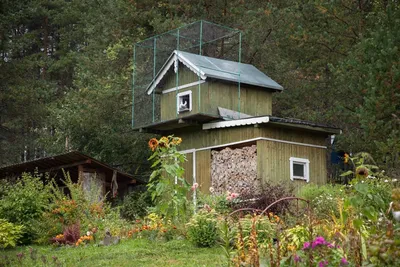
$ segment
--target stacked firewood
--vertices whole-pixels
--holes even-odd
[[[259,193],[261,186],[260,182],[257,177],[257,162],[256,145],[249,146],[240,148],[232,149],[228,147],[218,151],[215,150],[211,152],[212,157],[211,168],[211,178],[212,186],[214,190],[214,194],[225,194],[226,191],[238,193],[241,195],[255,194]]]

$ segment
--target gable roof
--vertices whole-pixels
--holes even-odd
[[[195,73],[202,79],[212,78],[234,82],[239,82],[245,84],[266,88],[281,91],[283,87],[252,65],[226,60],[204,56],[181,51],[175,50],[170,56],[164,65],[153,80],[146,89],[147,94],[151,94],[171,67],[173,66],[175,62],[179,61]]]

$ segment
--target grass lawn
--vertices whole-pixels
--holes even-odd
[[[168,242],[164,242],[150,241],[146,239],[130,239],[128,240],[123,240],[117,245],[95,247],[91,246],[75,248],[71,247],[62,247],[58,248],[50,246],[33,246],[32,248],[38,250],[38,258],[35,263],[30,257],[29,247],[21,247],[10,250],[0,250],[0,266],[7,266],[5,260],[5,256],[13,259],[12,266],[45,266],[41,259],[42,255],[47,257],[48,266],[149,266],[224,266],[224,259],[222,249],[217,246],[213,248],[198,248],[194,246],[186,240],[175,240]],[[24,252],[24,257],[19,264],[16,254]],[[53,264],[53,256],[57,257],[59,264]]]

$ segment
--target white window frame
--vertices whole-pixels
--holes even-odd
[[[181,92],[177,94],[176,104],[177,106],[177,112],[178,114],[182,112],[188,112],[192,111],[192,91],[190,90],[182,92]],[[189,95],[189,109],[180,111],[179,109],[180,99],[181,96],[187,96],[185,95]]]
[[[304,158],[290,157],[289,162],[290,160],[290,178],[292,181],[297,180],[303,180],[307,182],[308,184],[309,180],[309,165],[310,161],[309,160]],[[304,177],[294,176],[293,164],[300,164],[304,166]]]

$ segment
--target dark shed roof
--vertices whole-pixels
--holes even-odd
[[[4,166],[0,168],[0,178],[15,175],[19,175],[24,172],[32,172],[37,169],[39,173],[50,172],[73,167],[77,167],[79,165],[85,165],[89,164],[93,167],[97,167],[102,169],[106,172],[110,172],[117,171],[117,178],[120,180],[130,181],[134,182],[135,180],[133,176],[127,173],[121,171],[106,164],[91,157],[81,153],[77,151],[72,151],[66,153],[47,157],[25,162],[21,163]]]

